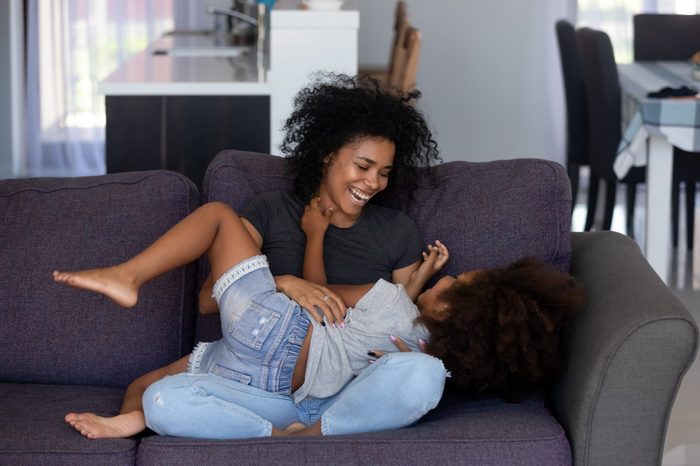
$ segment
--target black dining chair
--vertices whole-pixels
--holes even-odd
[[[555,27],[558,43],[565,95],[567,122],[567,134],[566,165],[572,188],[572,210],[575,206],[579,183],[579,177],[580,167],[588,165],[587,136],[587,114],[585,88],[581,60],[577,43],[575,28],[569,21],[562,19],[556,22]],[[598,187],[596,178],[595,183],[589,186],[589,200],[596,204]],[[588,211],[585,227],[586,231],[590,230],[593,222],[595,207]]]
[[[658,14],[638,14],[633,17],[633,48],[635,61],[678,60],[688,60],[695,52],[700,51],[700,15]],[[692,250],[694,245],[694,219],[696,184],[700,182],[700,154],[685,151],[674,147],[673,177],[672,184],[672,243],[674,248],[678,246],[679,238],[679,220],[680,186],[685,184],[686,230],[686,242],[688,250]]]
[[[588,115],[588,159],[590,167],[591,179],[604,180],[606,186],[604,215],[602,228],[607,231],[611,226],[618,180],[613,170],[613,166],[621,136],[621,94],[618,73],[611,42],[606,32],[581,27],[576,33],[582,60]],[[633,224],[637,185],[645,182],[645,167],[633,167],[623,180],[619,180],[627,185],[627,203],[626,228],[629,236],[633,236]],[[589,203],[589,214],[592,208]]]

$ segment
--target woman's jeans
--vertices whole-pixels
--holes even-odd
[[[397,352],[385,355],[372,364],[334,396],[323,399],[307,398],[295,406],[290,396],[271,393],[210,374],[197,375],[185,373],[167,377],[151,385],[143,395],[143,406],[147,426],[161,435],[214,439],[228,439],[270,436],[273,426],[282,429],[295,421],[310,425],[321,419],[322,434],[327,435],[348,434],[398,428],[410,425],[436,406],[442,395],[446,374],[445,368],[439,359],[420,353]]]

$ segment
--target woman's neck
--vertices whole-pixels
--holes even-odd
[[[362,212],[355,216],[349,216],[343,213],[336,210],[331,218],[330,224],[338,228],[349,228],[353,226],[358,220],[362,214]],[[329,206],[325,205],[324,204],[322,199],[319,206],[324,214]]]

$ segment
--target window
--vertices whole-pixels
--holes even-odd
[[[173,28],[173,0],[60,0],[52,1],[30,0],[28,12],[27,67],[27,93],[28,173],[33,176],[55,175],[64,176],[104,173],[104,134],[105,120],[104,97],[97,92],[98,83],[132,55],[144,49],[151,40]]]

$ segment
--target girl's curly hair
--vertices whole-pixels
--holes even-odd
[[[357,77],[329,73],[317,75],[317,79],[298,93],[294,101],[294,108],[284,127],[286,134],[280,148],[287,156],[290,170],[294,178],[294,191],[306,203],[319,186],[323,176],[323,161],[325,157],[349,143],[355,142],[365,137],[379,137],[388,139],[395,144],[395,156],[391,173],[386,191],[392,191],[398,181],[410,184],[414,179],[417,167],[428,167],[439,159],[436,142],[433,138],[426,122],[414,105],[421,93],[417,90],[407,93],[383,88],[377,81],[367,76]]]
[[[480,271],[470,283],[456,282],[440,295],[440,299],[447,304],[447,319],[438,321],[422,316],[418,318],[432,334],[426,351],[442,360],[452,375],[451,383],[471,396],[487,392],[496,392],[509,402],[517,402],[526,391],[555,376],[561,369],[560,332],[567,317],[579,311],[583,304],[583,288],[571,275],[559,271],[541,260],[530,257],[521,259],[504,268]]]

